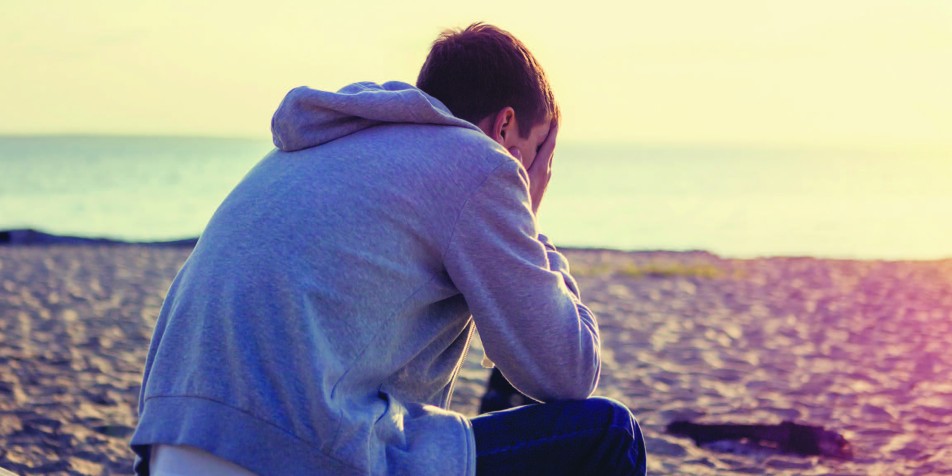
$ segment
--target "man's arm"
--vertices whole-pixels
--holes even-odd
[[[599,337],[594,314],[581,303],[575,281],[570,277],[567,260],[552,247],[544,245],[537,232],[532,207],[538,207],[538,201],[530,201],[529,193],[530,179],[525,169],[512,160],[498,167],[469,199],[461,214],[445,256],[447,272],[469,305],[487,353],[515,387],[530,397],[543,401],[586,398],[595,390],[600,370]],[[551,153],[543,156],[539,156],[530,168],[544,165],[547,173],[551,162]]]

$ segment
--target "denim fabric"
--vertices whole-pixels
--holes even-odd
[[[623,404],[608,398],[594,397],[584,400],[573,400],[529,405],[483,415],[472,419],[477,451],[476,471],[478,476],[531,475],[566,476],[593,475],[603,476],[620,475],[646,475],[646,457],[644,440],[639,426],[633,415]]]

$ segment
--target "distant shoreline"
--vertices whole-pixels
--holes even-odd
[[[131,240],[101,236],[84,236],[55,234],[31,228],[21,229],[0,229],[0,246],[22,246],[67,245],[113,245],[194,247],[200,237],[188,237],[170,240]],[[598,252],[648,254],[690,256],[706,256],[712,258],[725,258],[705,250],[679,250],[649,249],[629,250],[606,247],[560,246],[559,249]]]
[[[192,248],[197,244],[199,237],[188,237],[166,240],[131,240],[101,236],[87,236],[61,235],[30,228],[22,229],[0,229],[0,247],[9,246],[19,246],[94,245],[106,245]],[[952,260],[952,258],[912,259],[866,258],[832,257],[805,255],[766,255],[750,257],[737,257],[721,255],[710,251],[697,249],[678,250],[660,249],[623,249],[595,246],[569,246],[559,246],[559,250],[574,251],[630,254],[660,258],[668,257],[695,258],[702,258],[718,260],[740,260],[745,261],[771,259],[807,259],[833,262],[838,261],[849,262],[853,261],[866,262],[943,262]]]
[[[52,234],[33,229],[13,229],[11,230],[0,230],[0,246],[9,245],[131,245],[188,247],[194,247],[198,240],[197,236],[193,237],[174,240],[156,241],[129,241],[104,237],[88,237]]]

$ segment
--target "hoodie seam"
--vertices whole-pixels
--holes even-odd
[[[506,166],[511,164],[511,162],[502,162],[491,170],[486,176],[468,195],[465,201],[460,207],[459,211],[451,227],[451,233],[441,254],[441,261],[446,262],[446,255],[448,254],[457,235],[459,224],[468,206],[472,201],[474,196],[485,186],[487,182],[495,176],[499,170]]]
[[[251,411],[243,408],[237,407],[224,401],[206,396],[186,393],[187,394],[174,394],[152,395],[145,399],[145,403],[151,400],[174,399],[179,398],[205,400],[231,409],[241,413],[257,421],[272,427],[280,431],[289,437],[306,445],[315,449],[322,454],[350,468],[360,471],[362,469],[355,466],[350,462],[341,459],[335,455],[326,451],[319,446],[308,440],[304,439],[283,427],[258,416]],[[334,439],[336,440],[336,434]]]
[[[359,364],[363,359],[363,357],[367,352],[389,328],[385,326],[380,328],[370,337],[357,355],[347,364],[346,369],[334,383],[331,387],[330,395],[332,400],[336,395],[338,389],[347,377]],[[387,322],[393,322],[392,317],[398,314],[404,306],[402,306],[423,290],[438,278],[435,276],[421,284],[401,302],[399,306],[396,306],[395,311],[388,316]],[[333,442],[336,443],[337,437],[336,433]]]

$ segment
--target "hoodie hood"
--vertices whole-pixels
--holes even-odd
[[[478,127],[469,122],[455,117],[441,102],[407,83],[392,81],[381,85],[370,82],[362,82],[349,85],[336,92],[321,91],[302,86],[289,91],[272,118],[273,144],[282,151],[295,151],[320,145],[370,127],[386,123],[430,124],[462,127],[480,131]]]

